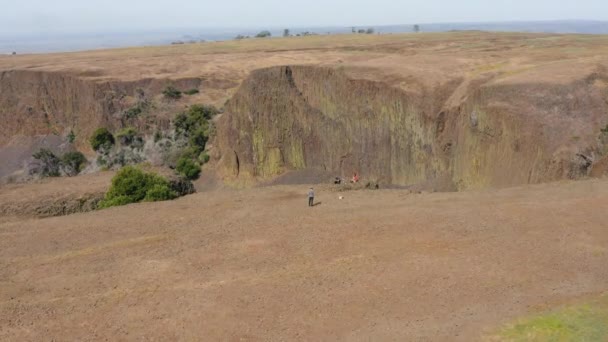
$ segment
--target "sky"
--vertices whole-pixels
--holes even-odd
[[[389,0],[177,0],[171,1],[143,0],[0,0],[0,35],[36,34],[45,33],[71,33],[136,30],[159,30],[177,28],[293,27],[381,25],[450,22],[482,22],[575,19],[594,20],[608,20],[608,0]]]

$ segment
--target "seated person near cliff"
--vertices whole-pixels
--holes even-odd
[[[358,183],[359,181],[359,177],[357,173],[354,173],[353,177],[351,181],[353,183]]]

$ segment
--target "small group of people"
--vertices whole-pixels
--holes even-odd
[[[350,183],[359,183],[359,177],[357,173],[354,173],[352,178],[351,179]],[[343,181],[341,177],[337,176],[336,176],[334,180],[334,184],[337,185],[343,184],[342,183]]]
[[[314,199],[315,197],[315,191],[313,187],[311,187],[308,192],[308,206],[310,207],[314,207],[315,205]],[[350,182],[354,184],[359,183],[360,179],[358,174],[355,172]],[[334,185],[338,185],[342,184],[343,181],[341,177],[337,176],[336,176],[334,180]]]

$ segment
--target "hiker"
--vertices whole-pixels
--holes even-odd
[[[312,187],[309,189],[308,196],[308,201],[309,207],[313,207],[314,205],[314,199],[315,195],[314,190]]]

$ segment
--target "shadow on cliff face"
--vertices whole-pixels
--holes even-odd
[[[579,155],[585,155],[585,164],[600,158],[597,137],[604,113],[608,110],[604,92],[593,83],[583,80],[566,85],[526,84],[502,84],[491,79],[455,80],[429,88],[420,84],[411,86],[406,90],[376,81],[352,78],[348,73],[340,70],[310,66],[285,66],[254,71],[226,106],[226,113],[218,122],[217,143],[220,171],[226,179],[241,178],[255,179],[264,183],[291,184],[306,183],[340,176],[346,179],[356,172],[382,184],[427,187],[437,191],[475,189],[506,186],[585,177],[593,167],[589,165],[581,172]],[[236,157],[239,170],[234,170]],[[295,170],[310,170],[286,173]]]

